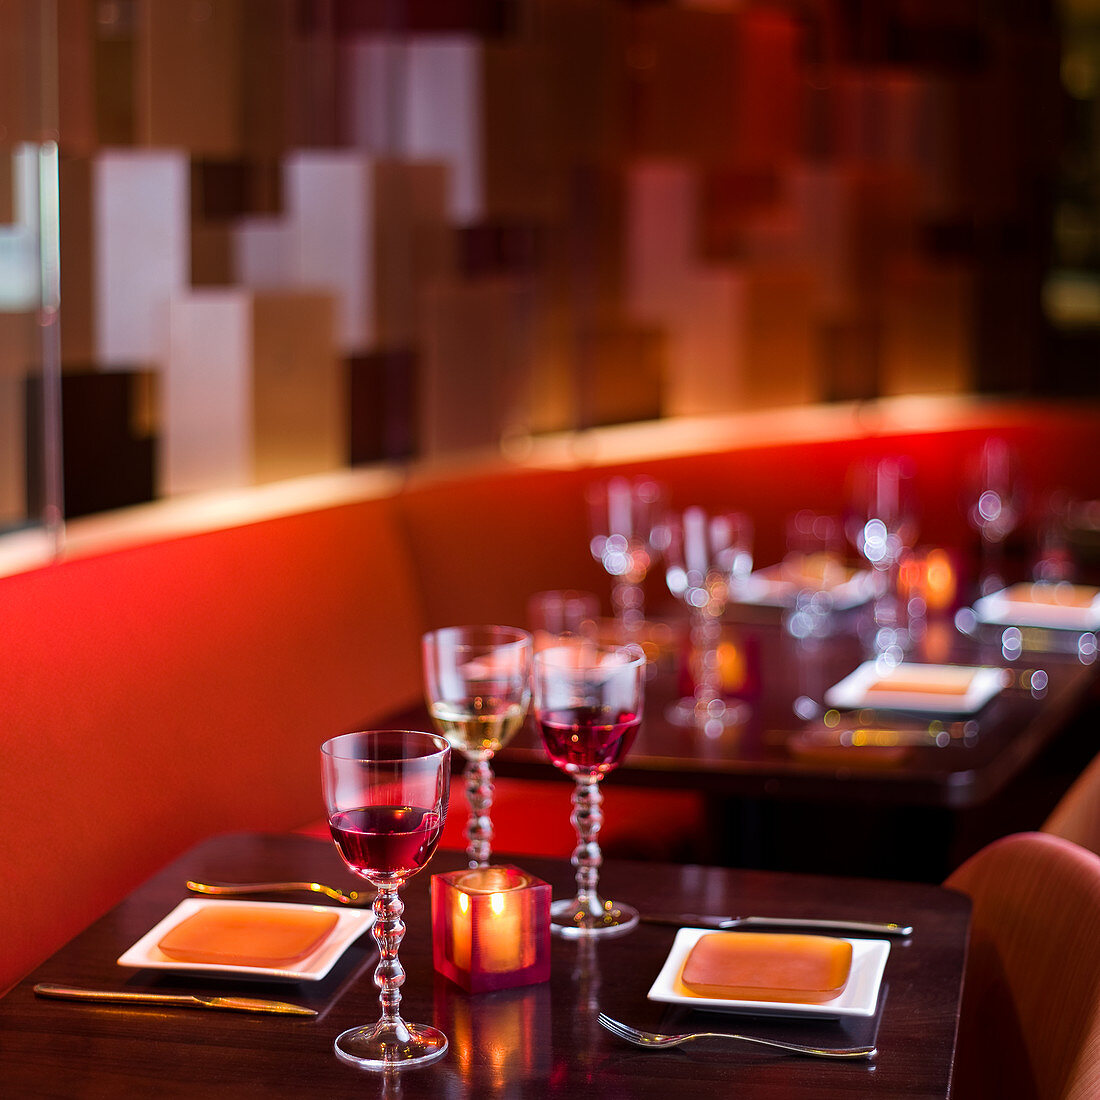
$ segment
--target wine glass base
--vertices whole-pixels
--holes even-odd
[[[735,700],[717,699],[704,706],[691,697],[686,697],[670,705],[666,712],[666,718],[671,724],[683,728],[696,728],[708,733],[719,733],[726,729],[743,725],[751,712],[748,704]]]
[[[448,1049],[448,1038],[438,1029],[425,1025],[410,1024],[400,1021],[396,1024],[380,1021],[376,1024],[357,1027],[344,1032],[337,1037],[334,1043],[335,1054],[342,1061],[365,1069],[384,1070],[423,1066],[440,1058]]]
[[[551,905],[551,932],[566,938],[579,938],[621,935],[633,929],[639,923],[639,914],[635,909],[627,905],[605,900],[601,901],[596,905],[586,905],[575,898],[556,902]]]

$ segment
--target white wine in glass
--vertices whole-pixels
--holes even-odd
[[[457,626],[425,633],[422,642],[424,679],[428,708],[437,730],[466,760],[464,779],[470,814],[466,830],[469,867],[487,866],[491,855],[493,778],[490,760],[514,736],[526,717],[530,693],[532,638],[527,631],[501,626]]]
[[[511,740],[525,718],[526,710],[520,703],[488,696],[476,698],[467,702],[440,701],[429,703],[429,711],[439,731],[454,749],[467,755],[480,752],[496,753]]]

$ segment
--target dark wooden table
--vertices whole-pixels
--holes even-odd
[[[675,929],[644,924],[622,937],[586,943],[553,939],[552,976],[546,984],[471,996],[433,971],[428,906],[429,874],[455,869],[461,856],[443,852],[405,889],[407,932],[400,954],[407,971],[403,1007],[407,1019],[436,1023],[450,1036],[450,1050],[439,1063],[391,1077],[347,1067],[331,1051],[338,1032],[376,1018],[375,951],[369,933],[351,947],[328,977],[317,983],[256,983],[121,969],[114,960],[186,896],[187,877],[233,880],[312,879],[357,886],[330,844],[303,837],[236,834],[209,840],[181,857],[42,965],[0,1001],[0,1092],[14,1098],[138,1096],[439,1097],[554,1097],[665,1098],[670,1095],[821,1100],[849,1098],[940,1098],[948,1096],[969,920],[967,898],[930,885],[610,861],[602,873],[607,894],[649,909],[847,918],[897,918],[914,924],[914,934],[890,949],[877,1016],[848,1022],[781,1020],[693,1012],[649,1002],[645,996],[673,940]],[[744,1029],[818,1042],[877,1042],[880,1054],[871,1062],[831,1063],[740,1045],[655,1052],[634,1049],[603,1031],[595,1017],[599,1010],[641,1026],[669,1030],[698,1025]],[[226,1012],[88,1005],[37,998],[31,988],[39,980],[93,987],[192,992],[241,992],[293,1001],[318,1009],[316,1018],[275,1017]],[[522,867],[552,883],[556,897],[572,891],[572,870],[567,862],[523,859]]]
[[[925,662],[1000,665],[1012,675],[1011,685],[973,716],[900,714],[884,711],[841,715],[839,729],[859,723],[887,735],[896,730],[900,743],[848,747],[820,719],[796,715],[795,700],[822,702],[825,691],[865,660],[860,608],[843,617],[834,636],[806,645],[796,644],[782,629],[779,609],[741,607],[731,614],[725,626],[725,640],[740,648],[746,672],[744,723],[713,737],[672,724],[665,713],[683,689],[681,646],[668,645],[647,688],[645,717],[634,746],[606,783],[697,791],[706,798],[709,825],[690,857],[708,863],[940,881],[963,859],[1001,832],[1038,827],[1041,821],[1014,816],[1014,784],[1082,711],[1096,689],[1100,663],[1083,663],[1075,653],[1076,634],[1062,631],[1027,631],[1024,651],[1014,660],[1005,659],[996,627],[964,634],[949,620],[933,621],[910,659]],[[510,744],[495,756],[493,767],[498,776],[548,780],[555,775],[531,717]],[[433,728],[426,707],[419,703],[385,720],[402,728]],[[842,840],[858,832],[865,838],[858,859]],[[1045,676],[1046,689],[1032,693],[1030,674],[1039,669]],[[684,628],[670,619],[672,634]]]
[[[638,737],[618,771],[624,782],[682,786],[723,796],[799,797],[845,802],[854,797],[867,802],[965,808],[989,798],[1014,778],[1078,709],[1100,673],[1100,664],[1084,664],[1067,649],[1069,636],[1053,639],[1063,651],[1032,649],[1007,662],[994,631],[972,638],[947,623],[934,624],[910,657],[916,661],[1004,666],[1014,675],[1012,685],[976,714],[962,716],[876,713],[861,724],[900,732],[900,745],[849,748],[810,734],[827,732],[819,719],[798,717],[795,699],[821,704],[825,691],[866,659],[859,637],[851,630],[811,644],[796,644],[779,626],[778,615],[763,611],[726,624],[726,640],[741,647],[748,670],[744,723],[715,737],[671,724],[665,714],[677,695],[681,680],[675,651],[666,657],[657,676],[647,686],[646,715]],[[547,775],[548,762],[532,720],[498,757],[494,768],[501,775]],[[1028,674],[1039,668],[1046,676],[1046,689],[1033,695]],[[936,719],[945,731],[939,742],[927,732]],[[853,718],[843,715],[841,729]]]
[[[1069,632],[1041,631],[1059,649],[1028,649],[1015,660],[1005,660],[995,631],[976,638],[961,633],[948,623],[936,623],[910,656],[913,661],[1003,666],[1012,676],[1012,684],[976,714],[962,716],[881,712],[842,716],[841,729],[855,721],[886,733],[897,729],[901,743],[852,749],[826,738],[821,719],[800,717],[795,710],[796,699],[821,703],[824,692],[866,659],[858,636],[848,631],[809,645],[796,645],[778,626],[778,616],[765,612],[726,625],[726,640],[742,647],[750,674],[744,697],[745,722],[714,737],[673,724],[665,714],[682,686],[677,651],[667,651],[655,676],[647,683],[645,718],[633,746],[615,774],[623,783],[686,788],[720,796],[809,798],[844,803],[856,798],[868,803],[966,808],[988,799],[1014,779],[1080,708],[1100,676],[1100,663],[1082,663],[1071,650]],[[530,716],[512,742],[493,759],[497,775],[546,779],[554,773]],[[425,705],[419,703],[387,717],[386,722],[405,728],[433,728]],[[1045,675],[1045,689],[1032,693],[1030,676],[1037,669]]]

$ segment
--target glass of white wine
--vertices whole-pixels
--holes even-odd
[[[423,636],[422,645],[426,696],[430,714],[439,733],[466,759],[464,778],[469,811],[466,833],[469,867],[481,867],[489,864],[493,833],[491,818],[493,790],[492,756],[510,741],[525,719],[530,697],[532,638],[528,631],[504,626],[454,626],[431,631]]]

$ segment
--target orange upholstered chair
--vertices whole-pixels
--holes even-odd
[[[950,875],[945,884],[970,896],[973,902],[971,938],[963,998],[953,1094],[963,1100],[1096,1100],[1100,1095],[1100,857],[1062,838],[1036,832],[1002,837],[977,853]]]
[[[1100,855],[1100,754],[1098,754],[1078,777],[1065,793],[1041,827],[1041,831],[1065,838]]]

